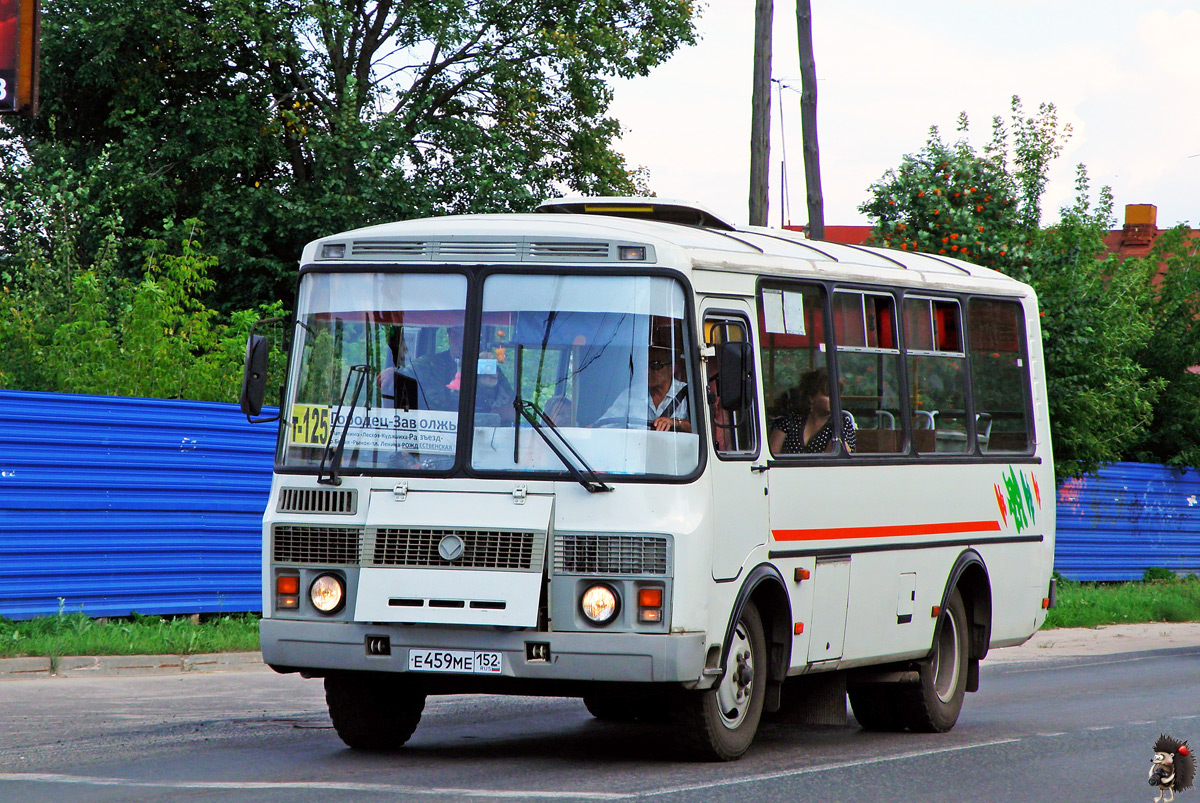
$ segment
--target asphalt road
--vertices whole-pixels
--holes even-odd
[[[670,752],[670,732],[659,727],[615,725],[593,721],[578,700],[484,697],[432,698],[410,746],[395,753],[357,753],[344,748],[328,721],[320,682],[258,671],[163,676],[13,680],[0,682],[0,801],[275,801],[508,800],[800,801],[805,800],[911,801],[1152,800],[1155,794],[1146,781],[1152,743],[1161,731],[1200,743],[1200,649],[1196,648],[984,666],[981,692],[968,696],[959,725],[947,735],[872,734],[855,727],[764,726],[748,756],[732,765],[679,762]]]

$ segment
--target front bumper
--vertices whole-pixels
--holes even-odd
[[[605,682],[697,682],[701,677],[705,659],[705,639],[702,633],[656,635],[635,633],[506,631],[474,628],[432,628],[415,625],[347,623],[262,619],[260,626],[261,645],[264,662],[278,670],[323,674],[330,671],[360,671],[408,673],[408,648],[495,651],[503,653],[502,678],[527,680]],[[390,655],[368,655],[367,637],[388,637]],[[527,660],[529,643],[549,646],[549,660]],[[433,673],[419,672],[412,676],[441,677]]]

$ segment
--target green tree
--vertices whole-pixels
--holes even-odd
[[[1102,239],[1113,224],[1111,192],[1102,188],[1098,205],[1093,209],[1088,200],[1088,184],[1085,169],[1078,167],[1076,203],[1060,210],[1060,222],[1034,234],[1029,265],[1014,275],[1036,288],[1042,313],[1042,342],[1048,377],[1048,397],[1056,468],[1059,478],[1095,471],[1103,463],[1123,459],[1148,430],[1163,383],[1138,361],[1151,337],[1152,298],[1149,292],[1149,272],[1145,264],[1123,262],[1107,254]]]
[[[222,401],[235,401],[239,388],[246,335],[255,319],[281,314],[280,304],[235,313],[229,321],[199,300],[213,286],[207,272],[215,266],[215,258],[204,253],[199,240],[199,223],[190,220],[181,228],[168,230],[169,241],[145,240],[142,278],[136,282],[112,273],[118,229],[113,225],[99,259],[90,267],[71,270],[68,283],[46,281],[57,272],[36,269],[37,263],[54,253],[42,251],[34,244],[23,249],[32,262],[23,273],[43,280],[37,283],[21,281],[0,287],[0,387],[60,392]],[[276,373],[281,361],[276,354]]]
[[[1121,459],[1144,432],[1152,414],[1155,399],[1164,384],[1137,361],[1150,338],[1148,281],[1145,266],[1104,259],[1103,235],[1113,225],[1111,192],[1104,187],[1095,204],[1091,202],[1086,169],[1078,167],[1075,202],[1060,211],[1060,222],[1040,229],[1041,205],[1049,167],[1071,134],[1069,126],[1060,125],[1053,104],[1042,104],[1035,115],[1025,116],[1019,98],[1013,98],[1009,125],[995,117],[990,141],[980,152],[969,142],[966,116],[959,116],[959,141],[946,145],[934,127],[922,151],[903,157],[900,168],[889,171],[870,188],[871,198],[859,208],[873,219],[872,241],[883,246],[962,258],[995,269],[1032,285],[1039,297],[1055,463],[1059,478],[1093,471],[1103,462]]]
[[[992,138],[978,153],[968,139],[969,125],[965,114],[960,115],[957,128],[960,137],[953,145],[943,142],[937,127],[932,127],[926,145],[916,153],[903,156],[899,168],[890,171],[870,187],[871,199],[859,208],[873,219],[872,241],[888,247],[954,256],[1013,275],[1030,264],[1032,247],[1041,216],[1041,198],[1046,182],[1046,170],[1070,137],[1070,126],[1059,126],[1054,104],[1041,104],[1035,116],[1025,117],[1020,99],[1014,96],[1011,105],[1011,135],[1001,116],[993,119]]]
[[[1157,278],[1152,287],[1153,302],[1151,318],[1152,332],[1146,347],[1139,357],[1139,363],[1165,386],[1154,409],[1153,421],[1131,451],[1131,456],[1139,461],[1162,463],[1178,467],[1200,467],[1200,374],[1194,372],[1195,366],[1200,365],[1200,243],[1190,237],[1187,228],[1181,225],[1160,236],[1148,256],[1137,262],[1146,275]]]
[[[694,37],[689,0],[518,0],[443,0],[414,2],[342,0],[49,0],[42,23],[42,116],[10,130],[10,159],[0,158],[0,184],[10,187],[61,166],[92,178],[87,201],[119,211],[126,232],[134,241],[161,236],[163,220],[204,219],[219,289],[209,300],[227,310],[290,295],[294,282],[292,267],[303,242],[330,231],[425,214],[527,209],[538,199],[565,190],[591,193],[628,192],[637,180],[613,147],[619,124],[606,114],[611,96],[605,77],[642,75]],[[81,221],[80,242],[95,249],[104,236],[94,218]],[[120,268],[132,277],[141,270],[135,255],[122,251]]]

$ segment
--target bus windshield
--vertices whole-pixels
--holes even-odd
[[[583,464],[600,475],[687,476],[698,467],[692,350],[685,321],[685,295],[679,282],[666,277],[494,273],[483,279],[478,331],[467,332],[468,276],[457,273],[307,273],[302,280],[298,306],[296,347],[289,379],[287,427],[280,443],[279,463],[287,468],[318,469],[329,456],[326,447],[346,437],[338,458],[342,474],[450,471],[464,448],[472,472],[564,475]],[[546,426],[540,435],[527,418]]]

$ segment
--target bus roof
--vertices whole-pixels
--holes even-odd
[[[307,244],[301,264],[330,266],[382,262],[421,262],[439,264],[512,263],[633,266],[643,264],[689,265],[694,268],[785,275],[796,272],[897,280],[907,277],[906,283],[980,287],[1013,293],[1026,286],[994,270],[945,256],[811,240],[796,231],[732,225],[700,206],[677,200],[650,198],[577,198],[547,200],[532,214],[459,215],[401,221],[344,232]],[[638,260],[637,247],[646,247],[645,256]]]

